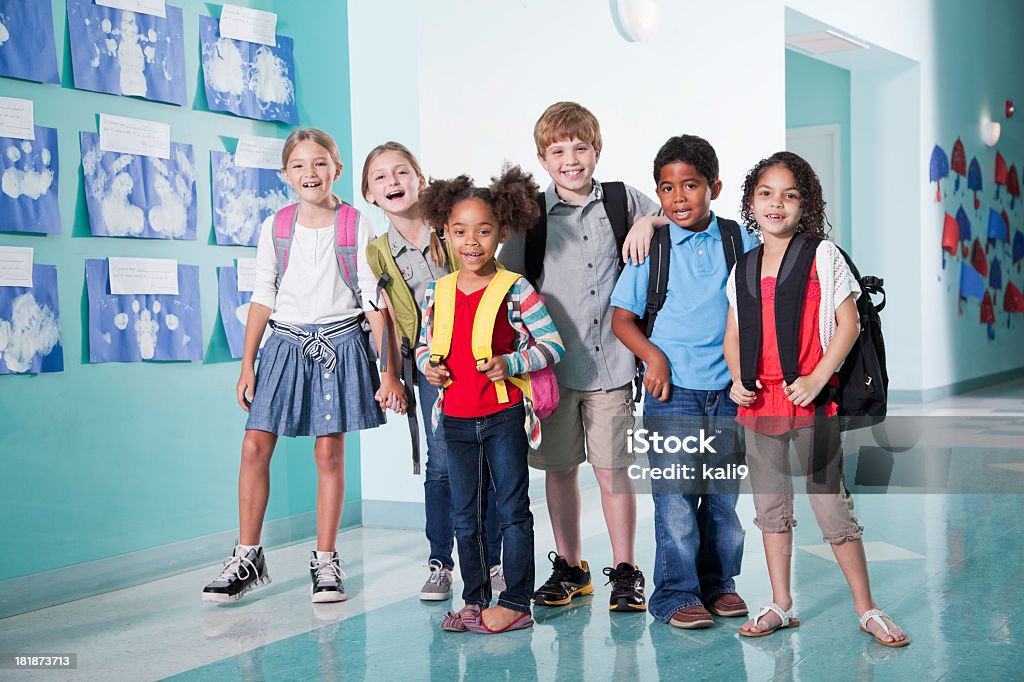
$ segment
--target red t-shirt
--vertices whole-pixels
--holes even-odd
[[[499,404],[494,384],[482,373],[477,370],[471,346],[473,322],[486,286],[471,294],[465,294],[456,287],[456,293],[452,341],[449,355],[445,360],[452,382],[445,390],[443,404],[443,414],[453,417],[471,418],[491,415],[522,402],[523,394],[511,382],[505,381],[509,399],[508,403]],[[517,334],[508,320],[508,308],[504,304],[499,309],[493,324],[492,343],[492,355],[497,356],[512,353]]]
[[[779,435],[794,429],[807,427],[813,425],[815,410],[814,404],[800,408],[790,401],[784,392],[784,380],[777,343],[775,311],[776,277],[764,277],[760,280],[762,305],[762,348],[758,366],[758,378],[763,386],[750,406],[739,408],[737,420],[741,425],[767,435]],[[821,298],[821,290],[815,263],[811,269],[804,300],[799,335],[798,373],[802,376],[812,373],[824,355],[819,334],[819,309]],[[826,408],[825,416],[834,417],[838,413],[836,404],[830,401]],[[834,386],[838,386],[838,378],[834,375],[829,383]]]

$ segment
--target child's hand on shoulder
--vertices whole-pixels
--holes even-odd
[[[650,245],[656,230],[669,224],[669,220],[663,216],[643,216],[636,221],[629,231],[624,241],[621,255],[624,263],[631,262],[635,265],[643,264],[649,253]]]
[[[501,381],[509,378],[509,374],[507,361],[504,356],[496,356],[485,363],[478,365],[477,369],[493,382]]]
[[[800,407],[805,407],[811,405],[827,383],[828,377],[822,378],[814,374],[798,377],[792,384],[784,385],[784,391],[789,401]]]
[[[756,398],[756,391],[747,390],[739,380],[734,380],[730,389],[730,397],[736,405],[746,407],[753,403]],[[757,389],[764,388],[759,380],[755,380]]]
[[[665,402],[670,398],[671,384],[671,376],[668,361],[662,352],[658,351],[648,360],[643,382],[645,387],[659,402]]]
[[[254,395],[256,384],[255,370],[252,366],[248,366],[243,363],[240,377],[236,385],[236,398],[238,403],[244,411],[248,412]]]
[[[430,385],[437,387],[441,387],[448,381],[450,374],[446,366],[442,363],[435,366],[428,364],[424,371],[424,375]]]

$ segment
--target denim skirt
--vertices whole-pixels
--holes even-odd
[[[374,397],[380,383],[377,368],[370,354],[367,333],[358,327],[330,340],[337,354],[337,365],[329,372],[322,364],[302,355],[300,341],[279,332],[271,334],[261,352],[257,370],[255,392],[245,428],[271,432],[281,436],[316,436],[362,430],[379,426],[385,422],[385,417]],[[314,333],[319,325],[293,325]]]

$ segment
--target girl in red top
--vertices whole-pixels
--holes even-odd
[[[540,217],[535,197],[539,190],[531,176],[517,167],[508,167],[488,188],[476,188],[468,176],[433,182],[419,195],[423,216],[430,225],[443,225],[454,251],[461,258],[461,270],[427,286],[423,302],[423,323],[417,351],[417,365],[431,385],[442,387],[432,413],[434,427],[443,418],[454,523],[466,606],[456,614],[448,613],[441,626],[443,630],[493,633],[533,627],[530,604],[534,586],[533,518],[529,509],[527,456],[530,445],[539,442],[541,428],[530,403],[508,377],[541,369],[561,359],[565,348],[539,295],[525,279],[517,275],[497,309],[492,320],[489,352],[478,366],[472,343],[474,321],[485,298],[485,293],[499,271],[494,253],[511,232],[523,233]],[[496,495],[496,510],[502,535],[506,586],[490,609],[491,589],[483,515],[489,494]],[[434,320],[439,308],[451,316],[450,348],[443,349],[441,323]],[[438,290],[452,303],[455,311],[442,305]],[[498,383],[507,390],[507,399],[498,398]]]
[[[824,205],[819,179],[806,161],[791,152],[779,152],[757,164],[746,177],[741,210],[748,230],[761,233],[764,244],[751,257],[760,257],[761,347],[757,365],[756,390],[747,390],[740,381],[740,322],[737,316],[736,267],[726,285],[731,307],[725,338],[725,355],[734,381],[729,395],[739,406],[737,421],[746,427],[747,450],[756,512],[755,524],[761,529],[774,599],[740,629],[741,636],[762,637],[782,628],[796,627],[790,583],[794,519],[792,479],[789,470],[789,447],[792,442],[803,468],[806,488],[815,517],[849,584],[862,630],[886,647],[909,645],[909,637],[877,606],[872,598],[862,540],[863,530],[853,513],[853,500],[843,484],[841,446],[834,402],[829,401],[815,423],[815,400],[828,384],[837,385],[835,374],[858,337],[859,319],[855,300],[861,290],[838,248],[826,239]],[[791,384],[785,381],[777,343],[775,307],[776,281],[787,248],[798,231],[822,238],[816,249],[803,300],[798,333],[798,377]],[[827,453],[822,482],[811,474],[816,441]]]

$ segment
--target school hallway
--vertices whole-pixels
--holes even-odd
[[[427,570],[423,567],[424,537],[414,531],[360,528],[341,533],[339,543],[349,600],[338,604],[310,604],[307,562],[310,541],[269,550],[267,559],[274,582],[230,606],[201,603],[200,591],[217,569],[213,566],[138,586],[0,620],[0,651],[78,653],[77,670],[1,671],[0,678],[15,680],[457,680],[649,680],[682,678],[736,680],[903,680],[1015,679],[1024,665],[1024,585],[1017,574],[1024,563],[1024,523],[1018,494],[861,494],[856,498],[876,601],[910,634],[912,645],[902,649],[884,649],[859,631],[845,581],[816,528],[806,497],[797,496],[793,592],[801,627],[754,640],[737,635],[742,618],[717,618],[713,629],[687,632],[656,622],[646,614],[609,613],[601,568],[610,560],[597,491],[590,472],[583,471],[584,557],[590,561],[596,592],[561,608],[536,608],[534,629],[495,636],[440,632],[438,624],[453,602],[421,602],[416,595]],[[1024,379],[923,405],[896,405],[891,413],[992,420],[1004,433],[1017,428],[1024,436]],[[751,523],[753,509],[749,494],[740,500],[740,517],[748,532],[738,590],[753,610],[771,597],[759,534]],[[652,592],[654,541],[651,497],[640,495],[637,556]],[[548,576],[547,551],[554,546],[545,506],[535,502],[537,584]],[[1024,478],[1024,464],[1000,466],[999,476]],[[454,603],[461,606],[461,583],[456,581]]]

